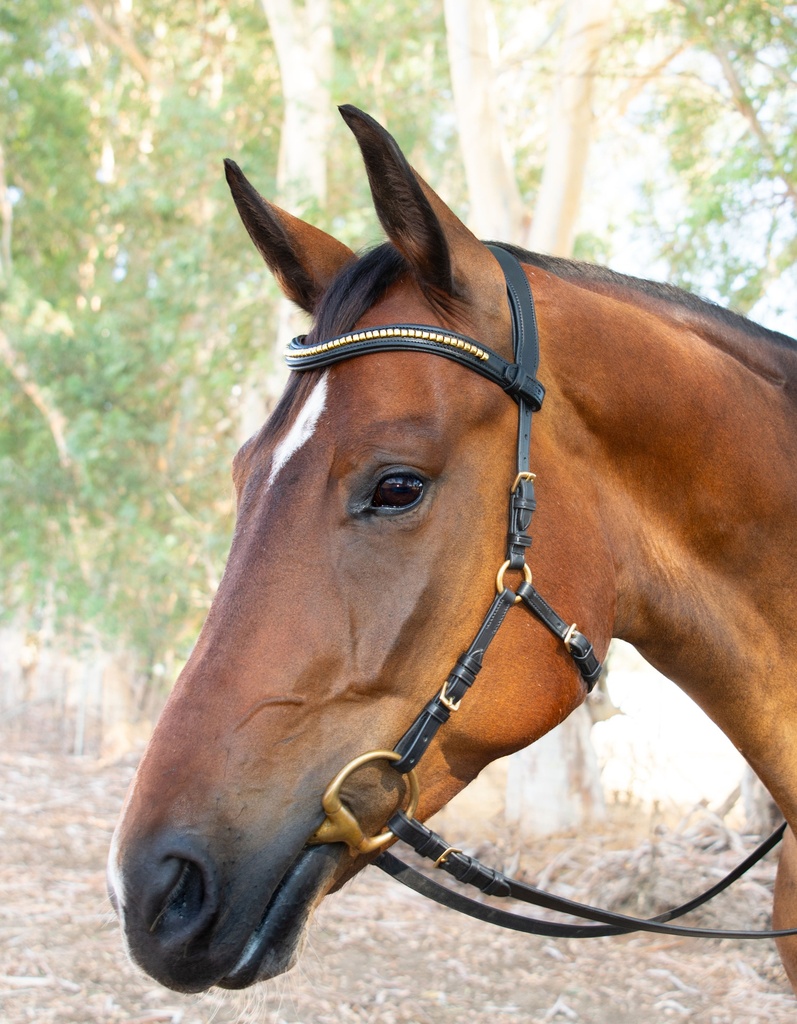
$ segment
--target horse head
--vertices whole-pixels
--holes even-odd
[[[506,496],[516,473],[517,404],[489,380],[431,351],[377,351],[293,376],[273,415],[233,460],[238,516],[226,570],[194,650],[174,687],[129,792],[108,861],[110,888],[134,959],[160,982],[183,991],[245,986],[291,967],[314,906],[369,862],[372,853],[353,853],[344,843],[314,843],[324,817],[321,794],[341,768],[366,751],[391,750],[444,680],[457,656],[469,645],[496,593],[496,571],[505,558]],[[391,136],[368,116],[348,106],[341,110],[361,149],[386,243],[359,257],[334,238],[265,202],[234,164],[227,162],[228,183],[247,231],[286,295],[314,318],[306,347],[349,332],[410,323],[475,339],[512,361],[512,328],[506,281],[497,260],[411,168]],[[562,644],[530,616],[510,609],[469,698],[440,732],[417,769],[421,820],[439,809],[493,759],[526,746],[561,721],[584,698],[584,683]],[[533,577],[571,621],[576,618],[603,654],[611,636],[614,611],[613,566],[583,468],[589,456],[554,371],[556,334],[564,315],[545,303],[539,310],[550,411],[535,421],[534,460],[541,500],[534,530]],[[366,832],[376,836],[405,797],[405,781],[384,761],[373,760],[345,779],[340,795]],[[524,578],[510,567],[506,586],[520,586]]]

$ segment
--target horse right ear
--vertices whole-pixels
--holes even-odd
[[[309,314],[313,314],[321,297],[343,266],[356,257],[351,249],[323,231],[308,224],[266,201],[251,184],[234,161],[224,159],[226,178],[239,214],[253,242],[275,277],[284,294]]]

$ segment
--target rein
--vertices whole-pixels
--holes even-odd
[[[301,371],[323,367],[358,355],[389,351],[420,351],[443,356],[464,365],[502,387],[518,404],[517,474],[510,490],[506,557],[496,575],[496,594],[471,645],[459,658],[437,694],[426,705],[391,751],[370,751],[344,766],[321,797],[326,819],[309,840],[309,844],[345,842],[353,854],[378,852],[397,837],[462,883],[475,886],[488,896],[509,897],[543,908],[562,912],[594,923],[573,925],[541,920],[495,908],[457,893],[409,867],[391,853],[381,852],[374,863],[385,872],[426,897],[465,914],[504,927],[539,935],[579,938],[621,934],[636,931],[705,937],[770,938],[797,934],[797,929],[760,931],[712,930],[667,923],[704,903],[731,884],[775,846],[785,832],[785,822],[741,864],[715,886],[681,906],[651,919],[640,919],[595,908],[560,897],[503,875],[456,849],[413,817],[419,797],[415,768],[439,730],[459,708],[482,667],[484,655],[511,607],[519,603],[560,640],[576,667],[589,693],[603,670],[591,644],[578,628],[562,619],[535,588],[525,554],[532,542],[528,531],[536,505],[530,459],[532,415],[541,409],[545,391],[536,377],[539,361],[539,340],[531,286],[519,262],[506,248],[489,245],[504,274],[512,319],[514,362],[508,362],[495,352],[465,335],[424,325],[400,324],[349,333],[308,347],[303,336],[292,339],[285,357],[290,369]],[[340,796],[341,787],[351,773],[372,760],[387,760],[396,771],[409,777],[410,799],[406,812],[399,809],[388,822],[388,830],[369,838]],[[521,572],[523,579],[515,592],[503,584],[506,571]]]

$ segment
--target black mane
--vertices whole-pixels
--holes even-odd
[[[504,243],[493,243],[502,245],[522,262],[539,268],[575,284],[636,292],[652,299],[681,307],[699,317],[707,318],[756,340],[794,349],[797,341],[783,334],[769,330],[744,316],[675,286],[629,276],[598,265],[554,256],[532,253],[520,247]],[[311,330],[307,337],[308,344],[329,339],[348,332],[385,293],[390,287],[411,270],[405,259],[390,242],[384,242],[367,251],[344,267],[322,298]],[[293,374],[286,390],[266,425],[264,437],[272,436],[281,429],[293,404],[308,394],[318,375],[314,373]]]
[[[364,315],[385,293],[388,289],[411,269],[404,258],[391,243],[385,242],[364,253],[355,261],[350,262],[338,275],[323,297],[315,314],[314,325],[308,337],[308,343],[327,340],[350,331]]]
[[[500,243],[522,262],[539,268],[576,284],[604,286],[609,288],[630,289],[653,299],[680,306],[698,316],[710,318],[732,329],[738,330],[752,338],[768,341],[773,344],[792,348],[797,347],[797,342],[787,335],[768,329],[740,314],[711,301],[672,285],[638,278],[619,273],[602,266],[554,256],[532,253],[517,246]]]

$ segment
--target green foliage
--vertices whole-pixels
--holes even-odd
[[[797,235],[797,78],[797,8],[756,0],[729,4],[716,0],[683,0],[663,8],[655,23],[659,42],[675,56],[652,84],[643,127],[663,141],[670,154],[669,185],[681,191],[685,199],[678,229],[663,241],[661,250],[671,269],[672,280],[686,287],[702,289],[746,312],[781,275],[792,273]],[[659,181],[651,191],[648,224],[654,227],[657,212],[655,188],[668,185]]]
[[[0,503],[3,509],[2,597],[6,610],[36,606],[53,587],[63,628],[100,630],[146,652],[190,644],[223,564],[231,524],[230,458],[237,444],[237,389],[251,367],[268,367],[272,356],[261,344],[274,317],[265,280],[237,222],[223,182],[221,158],[242,151],[273,181],[278,133],[278,80],[263,15],[249,4],[188,3],[136,5],[135,19],[113,21],[126,40],[122,49],[79,2],[18,3],[2,8],[0,30],[5,44],[0,65],[0,133],[7,183],[14,197],[13,280],[2,297],[2,326],[25,370],[66,425],[68,461],[57,450],[47,417],[5,371],[0,392]]]

